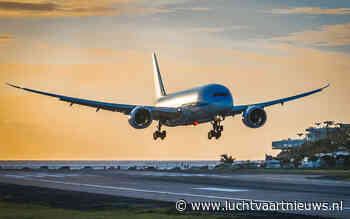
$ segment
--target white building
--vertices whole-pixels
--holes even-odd
[[[323,139],[325,139],[328,137],[329,133],[335,132],[336,131],[340,128],[341,129],[347,128],[348,129],[350,128],[350,124],[346,124],[340,123],[337,125],[340,127],[331,127],[313,128],[309,128],[305,130],[307,132],[306,136],[308,141],[315,141]]]
[[[275,141],[272,142],[272,149],[278,149],[282,150],[292,148],[299,147],[306,142],[306,139],[291,139],[289,138],[285,140]]]

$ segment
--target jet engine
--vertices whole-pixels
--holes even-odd
[[[139,107],[135,107],[131,112],[128,121],[131,126],[136,129],[142,129],[146,128],[151,125],[152,121],[152,114],[150,110],[144,107],[138,106]]]
[[[257,106],[253,106],[251,107],[250,107],[244,111],[242,120],[244,124],[248,127],[253,128],[257,128],[261,127],[265,124],[267,117],[266,112],[263,108],[255,107]]]

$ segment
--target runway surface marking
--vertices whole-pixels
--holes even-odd
[[[105,189],[119,190],[137,192],[152,193],[169,195],[180,196],[196,197],[214,199],[232,200],[243,201],[243,200],[247,201],[266,202],[274,202],[276,201],[266,200],[251,199],[243,198],[229,197],[221,196],[207,195],[187,193],[182,193],[163,191],[154,190],[140,189],[125,187],[107,186],[92,184],[86,184],[70,182],[60,181],[49,180],[45,179],[31,178],[27,176],[7,174],[3,176],[11,177],[22,178],[23,180],[38,181],[50,183],[63,184],[67,185],[80,186],[91,187]],[[343,207],[344,210],[350,210],[350,207]]]
[[[288,180],[290,179],[285,179],[278,177],[273,177],[265,176],[267,177],[263,177],[267,179],[278,180]]]
[[[27,176],[19,175],[6,174],[3,176],[7,177],[20,178],[24,178]]]
[[[191,189],[200,190],[216,191],[225,192],[246,192],[250,190],[240,189],[233,189],[225,188],[209,187],[201,187],[199,188],[193,188]]]
[[[101,185],[89,184],[75,183],[71,182],[59,181],[50,180],[42,179],[37,179],[37,181],[52,183],[70,185],[79,186],[92,187],[96,188],[109,189],[120,190],[138,192],[151,193],[162,194],[180,196],[197,197],[213,199],[237,200],[241,201],[245,200],[248,201],[253,200],[251,201],[262,202],[272,202],[274,201],[266,200],[260,200],[243,198],[229,197],[220,196],[208,195],[199,194],[185,193],[181,193],[165,191],[151,190],[144,189],[140,189],[125,187],[105,186]]]
[[[211,195],[203,195],[188,193],[180,193],[164,191],[142,189],[140,189],[125,187],[105,186],[101,185],[89,184],[75,183],[71,182],[57,181],[52,180],[38,179],[37,181],[47,182],[52,183],[62,184],[80,186],[92,187],[96,188],[109,189],[120,190],[138,192],[151,193],[162,194],[179,196],[198,197],[212,199],[233,200],[241,201],[245,200],[245,201],[266,202],[274,202],[276,201],[266,200],[248,199],[232,197],[217,196]],[[350,208],[348,207],[343,207],[344,210],[350,210]]]

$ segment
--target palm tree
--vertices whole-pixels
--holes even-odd
[[[315,131],[315,127],[311,126],[308,128],[304,130],[311,133],[314,129]]]
[[[334,124],[334,121],[325,121],[323,122],[326,126],[330,126]]]
[[[235,160],[236,159],[231,156],[233,155],[223,154],[222,154],[220,159],[220,163],[221,162],[225,164],[232,164]]]
[[[328,133],[329,126],[330,126],[334,125],[334,121],[325,121],[323,122],[326,126],[326,131],[327,139],[329,139],[329,131]]]
[[[317,139],[320,139],[321,135],[321,130],[320,132],[321,124],[323,123],[319,122],[316,122],[315,124],[316,126],[315,133],[317,136],[316,135]]]
[[[311,134],[309,133],[306,134],[307,140],[308,141],[310,141]]]
[[[337,128],[341,128],[342,123],[335,123],[335,125]]]
[[[309,128],[305,129],[305,131],[309,132],[305,134],[307,138],[308,142],[310,140],[313,140],[309,138],[312,137],[312,132],[316,129],[314,127],[310,126]]]

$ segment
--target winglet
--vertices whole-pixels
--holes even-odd
[[[22,89],[22,88],[18,86],[7,82],[6,85],[10,86],[15,88]]]
[[[330,83],[327,84],[327,85],[321,88],[321,90],[322,90],[329,87],[330,85]]]

